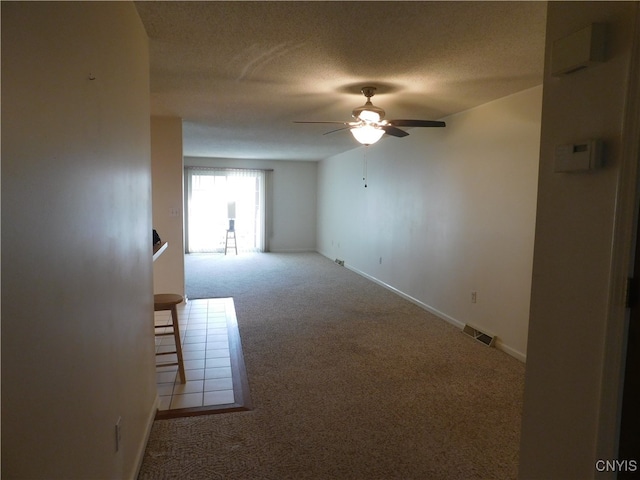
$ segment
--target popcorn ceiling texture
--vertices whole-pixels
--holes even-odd
[[[185,155],[236,158],[317,160],[358,146],[347,132],[323,136],[330,129],[325,125],[295,125],[293,120],[349,121],[352,109],[365,103],[359,88],[370,84],[379,88],[372,102],[387,110],[387,118],[439,119],[542,83],[546,9],[546,2],[248,2],[139,2],[135,3],[150,39],[152,113],[177,116],[184,120]]]

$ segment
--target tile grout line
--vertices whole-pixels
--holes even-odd
[[[204,357],[201,369],[196,368],[195,370],[202,370],[202,379],[196,379],[197,382],[201,382],[201,387],[193,392],[189,392],[189,387],[185,387],[185,393],[177,393],[176,388],[189,383],[182,384],[177,379],[177,369],[170,395],[168,401],[168,409],[170,410],[174,407],[186,406],[186,404],[179,405],[180,401],[187,401],[188,397],[176,398],[182,395],[199,394],[200,398],[199,406],[189,402],[189,406],[202,407],[229,404],[235,400],[233,389],[213,388],[208,391],[206,385],[208,380],[212,381],[230,378],[233,386],[233,371],[230,372],[231,377],[223,376],[212,376],[207,379],[207,370],[212,370],[216,368],[230,368],[226,366],[214,366],[207,369],[207,363],[214,364],[221,358],[230,358],[229,335],[227,324],[229,312],[226,312],[224,299],[208,299],[198,303],[204,303],[204,309],[192,302],[178,309],[178,312],[182,342],[184,346],[190,327],[197,327],[191,330],[205,330],[204,341],[196,343],[204,343]],[[209,349],[209,338],[213,344],[223,340],[211,338],[217,335],[227,338],[226,348],[218,349]],[[231,392],[231,398],[222,398],[223,403],[215,402],[205,405],[206,398],[218,395],[219,400],[224,394],[218,392]],[[208,353],[212,350],[226,350],[226,355],[222,356],[218,355],[209,357]],[[194,323],[195,316],[204,317],[203,321],[198,318],[198,323]],[[222,309],[215,308],[215,303],[221,303]],[[214,317],[219,317],[219,321],[211,321]],[[224,320],[224,325],[217,325]],[[224,328],[224,333],[219,332]],[[198,362],[197,358],[192,361]],[[165,385],[160,383],[156,384]]]

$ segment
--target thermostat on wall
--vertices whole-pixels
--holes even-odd
[[[587,141],[574,144],[561,145],[557,145],[555,151],[555,157],[554,172],[559,173],[576,173],[592,171],[602,166],[602,141],[598,139],[592,139]]]

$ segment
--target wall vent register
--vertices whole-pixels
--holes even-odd
[[[494,346],[496,338],[494,335],[489,334],[469,325],[470,324],[465,324],[462,332],[470,336],[481,343],[490,347]]]

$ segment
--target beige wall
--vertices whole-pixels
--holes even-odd
[[[632,53],[633,35],[638,43],[638,2],[549,2],[538,199],[529,336],[520,461],[520,479],[585,479],[598,477],[595,467],[596,459],[616,459],[617,421],[624,324],[624,281],[628,275],[636,179],[638,131],[625,131],[625,111],[628,105],[636,104],[634,124],[638,126],[638,79],[632,92],[628,90],[630,65],[634,62],[638,73],[639,49]],[[553,42],[588,25],[593,22],[607,23],[607,62],[562,78],[551,76],[549,70]],[[554,150],[556,145],[577,142],[589,138],[602,138],[605,142],[606,164],[601,170],[588,174],[554,174]],[[636,156],[629,155],[629,143],[636,144]]]
[[[320,162],[318,197],[318,250],[328,257],[344,259],[348,267],[392,288],[456,325],[469,323],[498,336],[498,346],[524,361],[526,350],[538,161],[542,88],[537,87],[446,118],[447,127],[443,129],[412,129],[406,138],[386,138],[366,149],[362,147]],[[363,173],[365,161],[368,185],[364,188]],[[477,291],[477,303],[471,303],[471,291]]]
[[[175,117],[164,117],[152,116],[151,121],[151,153],[153,204],[153,226],[157,231],[163,241],[168,241],[168,247],[164,252],[154,263],[154,293],[176,293],[184,296],[185,290],[183,216],[183,168],[182,145],[182,119]]]
[[[149,89],[147,37],[132,3],[110,2],[2,2],[2,477],[38,479],[134,478],[155,410],[156,395],[152,319],[151,196],[149,137]],[[122,435],[120,448],[116,452],[115,425],[120,417]]]

